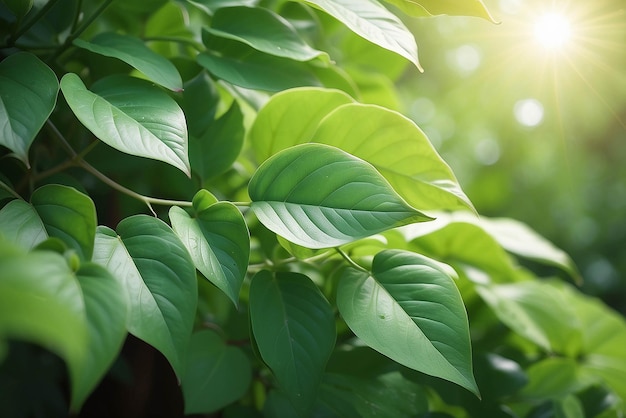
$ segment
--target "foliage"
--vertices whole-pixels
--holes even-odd
[[[168,397],[182,399],[171,415],[220,413],[224,416],[406,417],[413,416],[621,416],[626,409],[625,321],[566,282],[540,277],[524,266],[524,259],[557,267],[577,282],[581,277],[570,258],[524,225],[511,220],[479,218],[455,176],[421,129],[396,110],[394,83],[407,66],[419,67],[415,38],[400,18],[448,13],[491,18],[481,1],[389,1],[389,8],[375,0],[264,1],[62,0],[22,2],[2,1],[2,60],[0,64],[0,144],[4,147],[0,177],[0,410],[6,416],[89,414],[90,405],[105,405],[109,414],[122,417],[131,407],[105,398],[107,383],[127,387],[142,380],[131,355],[133,342],[143,341],[147,353],[161,353],[178,384]],[[49,386],[39,392],[13,383],[42,378],[28,371],[41,361],[68,367],[39,368]]]

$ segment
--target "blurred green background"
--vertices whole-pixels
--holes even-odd
[[[626,131],[626,0],[560,1],[486,0],[485,4],[499,24],[493,24],[483,19],[445,16],[425,19],[408,19],[407,23],[415,34],[424,73],[409,69],[399,80],[403,110],[423,129],[452,168],[480,214],[487,216],[508,216],[527,223],[573,257],[584,277],[583,291],[601,297],[620,312],[626,313]],[[560,17],[569,26],[558,30],[562,23],[552,22],[553,37],[540,38],[538,23],[547,14]],[[549,46],[556,36],[566,35],[570,36],[558,45]]]

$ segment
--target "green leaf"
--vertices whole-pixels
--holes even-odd
[[[228,7],[217,9],[211,21],[211,27],[204,29],[212,35],[242,42],[259,51],[273,55],[299,61],[307,61],[322,56],[326,61],[330,60],[327,53],[312,48],[300,37],[291,23],[279,15],[267,9],[256,7],[241,7]]]
[[[440,210],[473,209],[471,202],[464,193],[451,169],[438,154],[426,136],[412,121],[398,113],[378,106],[352,103],[338,107],[323,119],[312,137],[312,141],[332,145],[369,162],[382,174],[397,192],[413,206],[425,210]]]
[[[250,289],[250,316],[253,334],[263,361],[269,366],[281,387],[298,411],[306,412],[312,405],[327,362],[334,347],[336,335],[333,312],[329,304],[314,283],[307,277],[298,273],[278,273],[274,276],[269,271],[261,271],[253,277]]]
[[[495,23],[495,21],[481,0],[385,0],[386,2],[394,5],[407,14],[411,16],[429,16],[445,14],[455,16],[471,16],[483,18]]]
[[[282,151],[265,161],[257,170],[249,184],[249,194],[252,201],[251,207],[258,218],[268,229],[299,245],[314,249],[338,246],[395,227],[413,222],[427,221],[431,219],[408,205],[370,164],[336,148],[320,144],[303,144]]]
[[[200,176],[203,181],[223,173],[229,169],[238,157],[243,145],[244,136],[245,132],[243,124],[243,114],[237,102],[235,100],[229,110],[223,115],[211,124],[201,137],[197,138],[191,138],[190,143],[190,159],[192,171]]]
[[[185,82],[183,95],[181,105],[187,119],[189,134],[196,137],[202,136],[209,126],[213,123],[215,114],[220,103],[220,99],[215,84],[204,70],[203,71],[194,78]]]
[[[0,64],[0,133],[0,145],[7,147],[29,168],[28,153],[31,144],[55,107],[59,86],[56,74],[45,64],[31,53],[19,52],[4,59]]]
[[[119,224],[116,232],[106,227],[98,227],[93,261],[107,268],[124,287],[129,305],[129,311],[126,321],[127,331],[156,348],[166,357],[179,377],[183,374],[185,356],[192,330],[197,301],[197,282],[193,263],[186,249],[168,225],[156,218],[144,215],[137,215],[125,219]]]
[[[402,56],[414,64],[420,71],[422,70],[418,61],[417,48],[414,37],[398,17],[389,11],[376,0],[304,0],[304,2],[319,8],[341,22],[355,33],[371,42]]]
[[[75,368],[82,364],[88,352],[88,337],[83,298],[77,280],[62,255],[51,252],[35,252],[24,254],[0,239],[0,325],[0,341],[9,338],[34,342],[54,352],[66,361],[71,368]]]
[[[22,200],[17,199],[10,202],[0,210],[0,234],[9,242],[27,250],[30,250],[48,238],[48,234],[41,219],[33,206]]]
[[[81,260],[90,260],[92,256],[97,222],[95,206],[92,200],[86,195],[71,187],[54,184],[49,184],[35,190],[31,197],[31,202],[44,225],[49,236],[59,238],[70,248],[76,251]]]
[[[279,91],[295,87],[321,84],[306,65],[306,64],[258,52],[251,49],[249,53],[235,57],[220,55],[204,52],[197,56],[197,62],[216,77],[235,85],[250,89],[270,91]]]
[[[220,202],[198,212],[195,217],[191,217],[186,211],[178,207],[172,207],[169,212],[173,230],[179,237],[189,252],[196,268],[212,283],[222,290],[237,306],[239,292],[247,271],[250,252],[250,239],[246,223],[240,211],[232,204],[228,202]]]
[[[341,105],[353,102],[352,98],[341,91],[316,87],[302,87],[279,92],[273,96],[258,113],[248,134],[248,138],[258,160],[262,162],[277,152],[289,147],[310,141],[320,121],[331,111]],[[306,111],[301,110],[306,107]]]
[[[595,382],[582,374],[577,363],[574,359],[553,357],[544,359],[530,366],[527,370],[527,375],[530,382],[517,394],[523,399],[529,399],[534,401],[557,400],[571,393],[579,392]]]
[[[33,0],[1,0],[11,11],[18,19],[23,18],[31,9],[33,5]]]
[[[183,86],[181,77],[176,68],[169,60],[153,51],[149,48],[139,39],[131,36],[108,32],[98,33],[90,42],[79,39],[74,40],[74,44],[79,47],[101,55],[116,58],[130,65],[142,73],[150,80],[173,91],[182,91]]]
[[[248,357],[238,348],[226,345],[224,341],[213,331],[205,330],[192,334],[189,350],[189,354],[186,366],[186,371],[182,379],[182,388],[185,401],[185,414],[208,414],[222,408],[243,396],[251,383],[252,371]]]
[[[574,308],[564,293],[558,289],[544,282],[534,281],[526,281],[521,283],[485,286],[477,286],[476,290],[482,298],[491,308],[500,320],[518,334],[533,342],[547,351],[561,353],[571,357],[578,355],[581,351],[582,339],[582,329]]]
[[[165,162],[178,168],[190,177],[190,167],[188,159],[188,142],[185,115],[175,101],[164,92],[144,80],[123,76],[111,76],[101,80],[93,86],[93,92],[87,90],[77,74],[69,73],[61,79],[61,89],[70,107],[78,119],[99,139],[122,152],[132,155],[149,158]]]
[[[70,368],[72,387],[72,394],[71,409],[78,412],[82,405],[110,367],[120,351],[126,335],[126,320],[127,306],[123,288],[107,270],[95,263],[84,263],[77,272],[76,276],[80,285],[84,299],[88,330],[88,352],[82,364]]]
[[[339,283],[337,297],[337,307],[351,330],[369,346],[405,366],[427,374],[445,379],[460,385],[478,396],[479,392],[473,376],[468,321],[463,302],[453,280],[439,264],[421,255],[404,251],[387,250],[375,255],[371,275],[354,269],[346,269]]]

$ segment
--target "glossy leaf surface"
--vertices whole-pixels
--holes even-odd
[[[322,56],[328,58],[325,52],[313,49],[300,37],[291,23],[276,13],[264,8],[239,6],[240,7],[226,7],[218,9],[211,20],[211,27],[205,29],[213,36],[222,37],[242,42],[259,51],[269,54],[299,61],[307,61]]]
[[[93,92],[88,90],[76,74],[68,73],[61,79],[61,89],[70,107],[78,119],[99,139],[122,152],[165,162],[178,168],[189,176],[188,145],[187,131],[184,113],[173,99],[147,81],[125,76],[112,76],[101,80],[92,87]]]
[[[92,255],[96,230],[96,214],[94,202],[86,195],[71,187],[55,184],[42,186],[31,195],[31,202],[42,221],[49,236],[59,238],[70,248],[76,251],[81,260],[90,260]]]
[[[344,319],[353,332],[368,345],[397,362],[418,371],[454,382],[478,395],[478,389],[473,377],[468,322],[463,301],[451,277],[434,261],[417,254],[399,250],[385,250],[374,257],[371,275],[354,269],[347,269],[338,285],[337,305]]]
[[[252,376],[252,371],[249,359],[242,350],[236,347],[228,346],[214,331],[204,330],[192,335],[189,350],[185,373],[182,379],[182,388],[185,401],[185,414],[210,413],[216,411],[243,396],[248,389]]]
[[[421,70],[418,60],[416,43],[412,34],[405,26],[400,19],[390,12],[376,0],[305,0],[305,2],[321,9],[341,22],[355,33],[371,42],[402,56],[411,62]]]
[[[235,305],[238,301],[239,292],[247,270],[250,251],[250,242],[249,233],[244,218],[238,209],[232,204],[228,202],[220,202],[200,211],[193,217],[179,207],[171,207],[169,214],[173,229],[187,249],[197,269],[211,282],[226,294]]]
[[[48,237],[44,224],[33,206],[24,201],[19,199],[15,199],[5,205],[0,211],[0,234],[9,242],[27,250],[31,249],[43,241]]]
[[[306,276],[296,273],[278,273],[274,275],[267,271],[261,271],[253,277],[250,290],[250,314],[253,334],[263,361],[270,367],[280,386],[296,409],[304,413],[312,406],[327,361],[334,347],[336,335],[333,313],[329,304],[313,282]]]
[[[481,0],[389,0],[385,0],[386,2],[394,5],[407,14],[414,16],[430,16],[443,14],[461,16],[471,16],[480,17],[495,22],[493,18]]]
[[[124,287],[129,304],[129,311],[126,323],[127,331],[153,346],[167,358],[178,376],[182,375],[187,347],[191,333],[197,300],[197,284],[194,266],[187,251],[173,231],[163,222],[153,217],[142,215],[137,215],[125,219],[118,225],[117,232],[107,227],[98,227],[93,260],[107,268]]]
[[[149,48],[139,39],[131,36],[110,32],[102,32],[88,42],[80,39],[74,40],[74,44],[79,47],[98,54],[119,59],[130,65],[142,73],[150,80],[162,86],[174,91],[182,91],[182,80],[176,68],[171,62],[161,55],[153,51]]]
[[[303,144],[282,151],[263,163],[250,181],[249,188],[252,209],[261,222],[272,231],[297,244],[310,248],[323,248],[337,246],[398,226],[413,222],[431,220],[408,205],[370,164],[336,148],[320,144]]]
[[[20,52],[9,56],[0,63],[0,133],[0,145],[7,147],[29,168],[28,151],[36,136],[54,109],[59,88],[59,84],[55,73],[38,58],[29,53]]]
[[[126,301],[121,284],[104,268],[94,263],[84,263],[76,274],[84,299],[88,333],[87,353],[83,363],[75,367],[70,368],[72,397],[71,409],[77,411],[107,372],[120,351],[126,335]]]

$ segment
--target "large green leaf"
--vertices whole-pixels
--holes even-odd
[[[315,87],[303,87],[283,91],[273,95],[265,105],[258,113],[248,134],[248,139],[254,150],[258,161],[262,162],[280,150],[309,141],[321,120],[331,111],[341,105],[353,102],[353,99],[342,91]]]
[[[120,351],[126,335],[126,322],[127,306],[123,288],[107,270],[99,265],[92,263],[83,263],[76,274],[84,299],[88,330],[87,354],[83,363],[70,368],[72,391],[71,409],[75,411],[79,410],[86,399],[108,370]]]
[[[272,231],[297,244],[310,248],[324,248],[337,246],[398,226],[414,222],[426,221],[431,219],[407,204],[372,166],[366,162],[334,147],[320,144],[303,144],[279,152],[261,165],[250,181],[249,188],[252,209],[261,222]]]
[[[439,155],[423,132],[412,121],[398,113],[378,106],[352,103],[338,107],[323,119],[312,137],[312,141],[333,145],[369,162],[385,177],[398,193],[414,207],[426,210],[439,210],[473,209],[471,202],[464,193],[451,169]]]
[[[126,321],[127,331],[148,343],[160,351],[168,360],[178,376],[182,375],[187,347],[192,330],[197,301],[197,282],[193,263],[187,251],[179,239],[167,224],[156,218],[144,215],[137,215],[125,219],[118,225],[117,232],[107,227],[98,227],[93,259],[97,263],[106,267],[123,286],[129,303],[129,311]]]
[[[98,138],[109,145],[127,154],[149,158],[165,162],[178,168],[190,177],[190,167],[188,159],[188,142],[185,115],[175,101],[165,93],[147,81],[125,76],[111,76],[101,80],[92,87],[93,92],[88,90],[76,74],[68,73],[61,79],[61,89],[70,107],[78,119]]]
[[[321,84],[305,64],[284,58],[269,55],[251,49],[251,51],[241,56],[231,56],[219,55],[207,52],[200,53],[197,57],[198,63],[207,69],[211,74],[232,84],[251,89],[270,91],[279,91],[295,87]]]
[[[10,246],[0,238],[0,316],[0,341],[10,338],[34,342],[54,352],[66,361],[71,368],[76,368],[83,364],[88,348],[88,338],[83,297],[77,281],[63,256],[52,252],[34,252],[25,254]]]
[[[414,37],[398,17],[389,11],[376,0],[301,0],[305,2],[319,8],[340,21],[355,33],[371,42],[402,56],[414,64],[417,68],[421,70],[418,60],[417,49]]]
[[[467,16],[471,16],[480,17],[495,22],[495,21],[481,0],[384,0],[387,2],[396,6],[404,12],[412,16],[428,16],[446,14],[446,15]]]
[[[182,379],[182,388],[185,401],[185,414],[207,414],[218,410],[243,396],[249,387],[252,376],[252,369],[247,356],[237,347],[228,346],[214,331],[205,330],[192,334],[185,374]]]
[[[213,36],[226,38],[242,42],[259,51],[269,54],[299,61],[307,61],[319,57],[325,57],[328,61],[328,56],[325,52],[313,49],[301,38],[289,21],[269,10],[264,8],[239,6],[221,8],[216,11],[211,21],[211,26],[205,29]]]
[[[237,102],[235,100],[229,110],[218,119],[213,122],[199,138],[191,137],[189,145],[190,149],[190,159],[192,170],[195,174],[199,175],[203,181],[223,173],[231,167],[239,155],[243,145],[244,136],[245,132],[243,124],[243,114]]]
[[[345,271],[339,283],[337,297],[337,307],[351,330],[368,345],[397,362],[418,371],[454,382],[478,395],[478,388],[473,377],[468,320],[460,294],[452,279],[438,263],[418,254],[396,250],[387,250],[375,255],[371,274],[350,268]]]
[[[86,195],[71,187],[55,184],[49,184],[35,190],[31,197],[31,202],[42,221],[49,236],[59,238],[70,248],[76,251],[81,260],[90,260],[93,251],[97,220],[95,206],[92,200]]]
[[[517,333],[538,345],[547,351],[560,353],[572,357],[580,354],[582,342],[582,331],[581,324],[576,316],[574,307],[568,301],[568,297],[560,290],[543,282],[535,281],[525,281],[520,283],[484,286],[477,286],[476,289],[481,297],[491,308],[501,321]]]
[[[0,210],[0,234],[9,242],[27,250],[31,249],[43,241],[48,237],[44,224],[33,206],[22,200],[17,199],[10,202]]]
[[[33,0],[2,0],[3,3],[20,19],[24,17],[31,9],[33,6]]]
[[[58,92],[59,85],[56,75],[46,64],[30,53],[20,52],[5,58],[0,64],[0,133],[0,145],[5,146],[29,168],[28,151],[37,134],[54,109]]]
[[[527,385],[520,391],[518,396],[524,399],[530,399],[536,402],[550,399],[554,400],[559,399],[571,393],[579,392],[594,383],[594,379],[590,379],[581,372],[576,360],[569,358],[549,357],[531,365],[527,370],[527,374],[529,381]]]
[[[307,277],[298,273],[278,273],[274,275],[267,271],[261,271],[253,277],[250,289],[250,316],[253,334],[263,361],[270,367],[280,386],[297,409],[302,412],[307,411],[312,405],[327,362],[334,347],[336,335],[333,312],[329,304],[314,283]]]
[[[108,32],[98,33],[90,42],[79,39],[74,40],[74,44],[79,47],[98,54],[119,59],[130,65],[145,75],[148,79],[173,91],[182,91],[182,80],[176,68],[169,60],[153,51],[144,44],[141,40],[131,36]]]
[[[250,252],[250,241],[248,229],[242,214],[235,206],[228,202],[220,202],[198,211],[196,215],[192,217],[184,210],[178,207],[171,207],[169,214],[173,229],[187,249],[197,269],[210,281],[226,294],[237,305],[240,289],[246,274]]]

